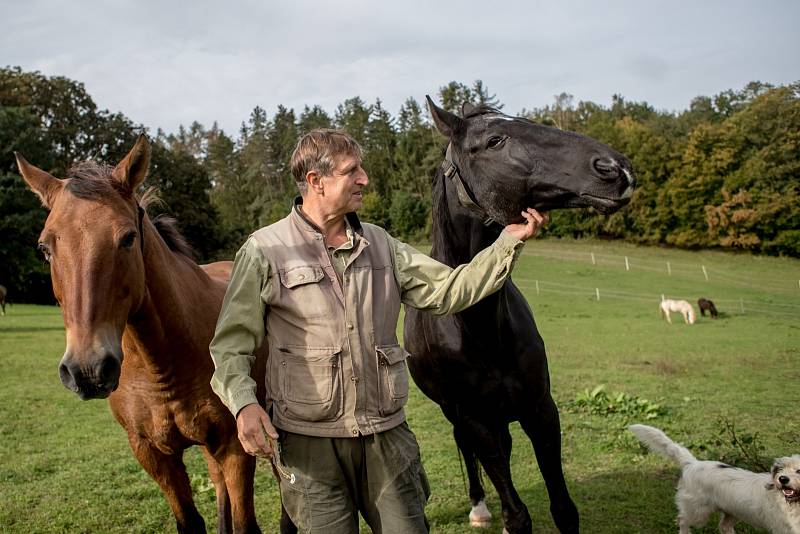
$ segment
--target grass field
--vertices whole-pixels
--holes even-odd
[[[673,496],[678,470],[665,459],[645,452],[625,429],[630,422],[646,422],[662,428],[701,458],[721,458],[747,467],[800,450],[800,428],[795,393],[800,374],[800,261],[708,252],[689,252],[592,241],[579,242],[546,240],[528,244],[513,277],[529,299],[548,349],[553,391],[562,413],[564,467],[571,492],[579,508],[584,533],[658,533],[675,532]],[[105,401],[82,402],[59,383],[57,364],[64,347],[63,325],[57,308],[14,304],[0,322],[0,532],[174,532],[173,518],[157,487],[134,461],[121,428],[113,421]],[[418,436],[433,492],[427,511],[435,533],[466,533],[469,507],[451,430],[436,406],[414,389],[407,411],[410,425]],[[547,496],[529,443],[515,423],[512,467],[517,488],[532,514],[535,532],[554,532]],[[722,315],[716,322],[699,316],[696,325],[686,327],[675,314],[672,326],[660,319],[657,310],[661,295],[694,300],[701,296],[714,300]],[[264,464],[260,464],[256,487],[258,518],[265,533],[277,532],[278,500],[275,483]],[[192,450],[186,455],[199,507],[211,531],[215,522],[214,497],[199,450]],[[487,488],[489,506],[497,521],[486,533],[501,533],[499,506],[494,490]],[[701,532],[717,532],[714,522]],[[738,532],[755,532],[740,525]]]

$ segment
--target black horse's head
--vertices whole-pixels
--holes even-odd
[[[592,207],[605,214],[613,213],[629,202],[636,184],[630,162],[625,156],[589,137],[540,125],[526,119],[511,117],[489,107],[464,104],[461,117],[437,107],[428,96],[428,104],[437,129],[450,140],[447,157],[450,172],[445,172],[461,182],[459,196],[467,206],[502,224],[522,222],[521,211],[530,206],[542,212],[560,208]]]

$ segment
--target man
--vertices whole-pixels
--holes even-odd
[[[360,223],[355,213],[361,206],[368,177],[361,165],[361,147],[347,134],[332,130],[314,130],[300,139],[292,157],[291,168],[301,194],[287,218],[253,233],[237,254],[233,273],[210,348],[216,367],[211,385],[236,417],[240,440],[247,453],[270,457],[273,451],[264,434],[280,442],[282,463],[296,478],[280,482],[283,505],[301,532],[316,533],[357,534],[359,511],[374,532],[392,534],[428,532],[424,509],[429,491],[416,440],[406,424],[403,408],[408,395],[407,352],[399,345],[395,333],[401,303],[439,314],[456,313],[501,288],[524,241],[535,235],[548,218],[532,209],[522,213],[526,224],[509,224],[494,243],[465,265],[452,269],[397,241],[377,226]],[[249,375],[253,351],[267,336],[269,351],[266,379],[267,407],[259,406],[255,394],[256,384]]]

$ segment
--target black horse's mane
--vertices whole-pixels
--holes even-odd
[[[86,200],[100,200],[114,194],[129,195],[124,186],[110,177],[113,170],[111,166],[91,161],[85,161],[73,165],[69,170],[67,176],[70,179],[65,182],[65,189],[78,198]],[[162,214],[154,217],[152,221],[158,233],[167,245],[170,250],[194,260],[194,252],[192,248],[178,229],[176,219]],[[149,206],[160,202],[156,189],[151,187],[141,195],[137,195],[137,202],[145,211]]]
[[[503,114],[500,110],[492,107],[486,104],[480,104],[475,106],[466,114],[462,118],[466,119],[471,118],[477,116],[489,114]]]

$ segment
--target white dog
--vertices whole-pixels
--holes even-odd
[[[800,455],[776,459],[770,473],[755,473],[713,461],[699,461],[684,447],[674,442],[657,428],[637,424],[628,427],[648,448],[673,460],[682,467],[682,475],[678,485],[676,501],[679,512],[678,523],[681,534],[690,534],[690,527],[704,525],[715,511],[722,512],[718,530],[725,534],[734,534],[734,523],[740,520],[777,534],[800,534]]]

